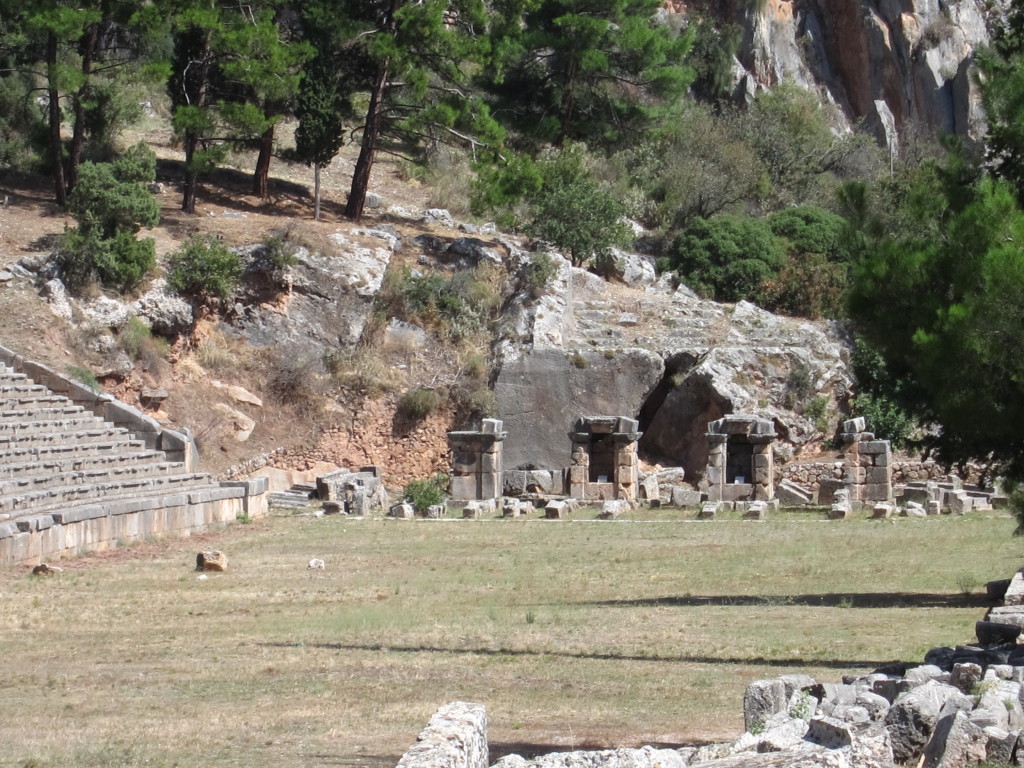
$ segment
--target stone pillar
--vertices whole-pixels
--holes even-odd
[[[639,474],[637,443],[641,435],[637,420],[621,417],[580,417],[574,424],[573,431],[568,435],[572,441],[572,462],[568,474],[568,496],[582,500],[635,500],[638,494]],[[591,455],[597,445],[602,446],[600,459],[596,464],[596,472],[605,469],[604,480],[591,476],[595,467],[595,457]]]
[[[771,501],[774,497],[773,450],[772,446],[776,435],[772,421],[754,415],[746,414],[731,414],[709,423],[706,435],[709,457],[703,484],[710,500],[731,502],[744,501]]]
[[[774,497],[773,454],[772,443],[774,435],[770,436],[760,435],[750,435],[749,440],[753,448],[753,501],[771,501]]]
[[[447,434],[452,455],[451,498],[456,501],[497,500],[502,496],[503,478],[503,442],[508,433],[502,431],[502,421],[494,419],[483,419],[480,431],[454,431]]]
[[[845,421],[842,437],[844,442],[844,465],[843,480],[852,504],[863,506],[874,506],[875,502],[887,502],[893,500],[891,446],[889,441],[875,440],[873,434],[865,431],[865,421],[862,417]]]
[[[724,497],[724,489],[726,474],[726,463],[728,434],[714,434],[709,432],[706,436],[709,450],[709,455],[705,478],[709,501],[721,501]]]

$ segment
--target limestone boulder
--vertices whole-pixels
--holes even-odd
[[[611,750],[558,752],[537,757],[529,760],[517,755],[510,755],[502,758],[495,763],[493,768],[685,768],[687,763],[678,751],[669,749],[658,749],[650,746],[637,749],[617,749]]]
[[[891,739],[894,758],[898,763],[907,763],[918,758],[934,732],[944,706],[951,702],[953,707],[970,712],[974,702],[955,687],[931,681],[899,696],[889,710],[884,721]]]
[[[297,356],[321,355],[324,348],[354,345],[360,338],[396,245],[396,239],[387,233],[362,230],[346,234],[336,233],[328,237],[329,246],[323,252],[312,252],[304,248],[295,249],[293,263],[268,296],[269,287],[263,282],[267,273],[260,268],[261,246],[243,251],[247,280],[242,289],[246,299],[236,306],[236,312],[225,321],[227,329],[239,333],[256,347],[286,346]],[[260,302],[272,298],[276,303]]]
[[[226,553],[219,550],[211,550],[198,553],[196,557],[196,570],[202,571],[225,572],[228,568],[228,559]]]

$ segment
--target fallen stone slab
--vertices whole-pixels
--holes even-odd
[[[488,768],[487,716],[484,706],[474,703],[455,701],[437,710],[417,739],[416,743],[408,749],[397,764],[397,768]]]

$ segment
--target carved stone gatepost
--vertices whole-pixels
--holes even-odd
[[[873,434],[865,431],[865,420],[860,417],[845,421],[842,436],[844,444],[844,472],[843,479],[851,504],[861,507],[874,506],[876,502],[888,502],[893,500],[891,448],[891,441],[875,440]]]
[[[487,500],[498,500],[502,495],[503,477],[503,441],[508,435],[502,430],[503,421],[495,419],[483,419],[480,431],[454,431],[447,434],[452,457],[451,498],[456,501]]]
[[[573,424],[573,430],[569,435],[572,441],[572,464],[569,469],[568,492],[571,497],[583,500],[609,500],[616,499],[633,500],[637,499],[638,475],[637,442],[641,435],[637,420],[621,417],[581,417]]]
[[[709,449],[709,457],[705,480],[709,499],[713,501],[771,501],[774,496],[773,462],[772,443],[776,436],[772,421],[747,414],[732,414],[709,423],[706,437]]]

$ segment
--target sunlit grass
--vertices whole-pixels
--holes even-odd
[[[438,706],[458,698],[486,704],[493,750],[662,743],[730,737],[742,730],[742,692],[750,680],[802,670],[829,682],[892,660],[919,661],[930,647],[966,642],[983,611],[980,596],[985,581],[1007,577],[1020,565],[1010,517],[978,517],[826,522],[786,514],[766,522],[686,520],[676,511],[659,511],[653,519],[617,521],[407,521],[293,517],[262,519],[207,540],[142,545],[125,557],[72,560],[57,578],[36,578],[19,568],[0,572],[0,631],[6,656],[0,766],[165,766],[392,765]],[[215,546],[228,552],[231,570],[200,581],[191,569],[196,551]],[[306,570],[311,557],[324,558],[326,571]]]

